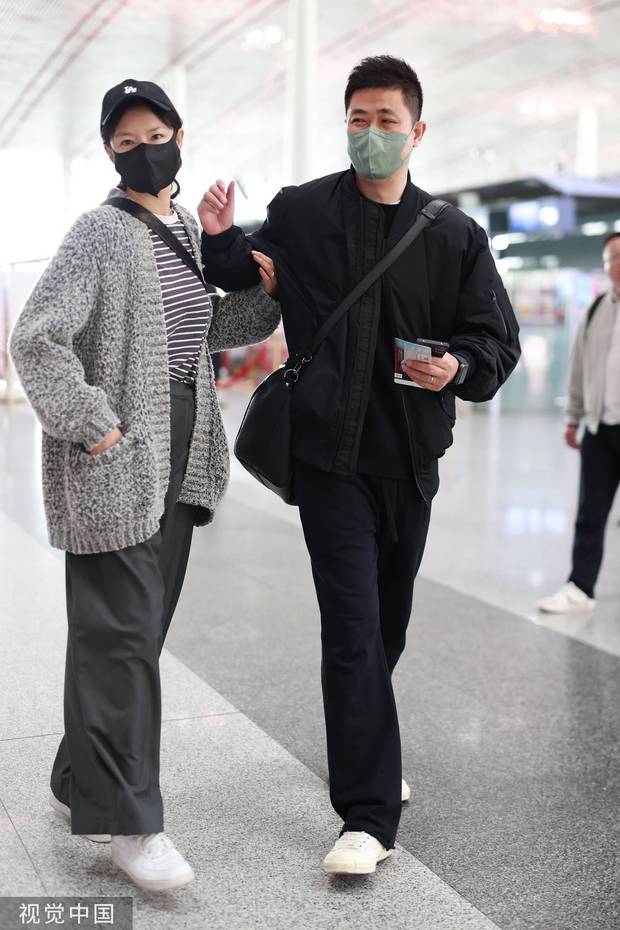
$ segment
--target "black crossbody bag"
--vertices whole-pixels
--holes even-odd
[[[440,200],[433,200],[422,209],[409,229],[343,300],[318,330],[308,350],[289,358],[286,363],[266,378],[255,390],[250,400],[236,438],[234,452],[241,464],[260,482],[290,504],[294,504],[294,474],[292,450],[292,419],[291,406],[292,392],[304,369],[311,361],[328,335],[372,285],[422,232],[450,204]]]
[[[209,288],[200,269],[193,256],[182,244],[171,230],[155,215],[134,201],[124,197],[109,197],[103,204],[110,205],[132,215],[157,233],[160,237],[193,272],[203,285],[208,294],[214,293]]]

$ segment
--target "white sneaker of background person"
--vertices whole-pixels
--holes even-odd
[[[592,610],[596,604],[596,600],[590,597],[570,580],[562,585],[560,589],[552,595],[538,600],[537,605],[539,611],[547,613],[571,613]]]
[[[154,833],[141,835],[111,835],[111,856],[114,864],[124,871],[141,890],[157,892],[179,888],[190,883],[194,878],[193,869],[164,833]]]

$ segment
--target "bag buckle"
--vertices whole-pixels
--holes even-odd
[[[312,355],[304,355],[296,365],[290,368],[285,368],[284,375],[284,380],[289,384],[297,383],[302,368],[312,360]]]

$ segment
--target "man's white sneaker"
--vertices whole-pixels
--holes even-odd
[[[114,863],[125,872],[138,887],[146,891],[163,891],[178,888],[188,884],[194,879],[193,869],[164,833],[141,835],[112,835],[111,856]]]
[[[70,822],[71,815],[70,808],[54,796],[53,792],[50,792],[49,801],[51,806],[59,813],[65,816]],[[93,842],[102,843],[108,843],[112,840],[110,834],[86,834],[85,837]]]
[[[377,863],[392,855],[392,850],[387,850],[376,838],[365,832],[346,831],[336,842],[323,861],[323,869],[330,874],[370,874],[375,872]]]
[[[540,599],[537,603],[538,610],[547,613],[570,613],[590,610],[594,608],[596,604],[595,599],[590,597],[572,582],[567,582],[553,595]]]

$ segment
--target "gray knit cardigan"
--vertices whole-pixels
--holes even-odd
[[[161,290],[149,230],[140,220],[112,206],[101,205],[79,216],[34,288],[16,322],[10,339],[10,352],[24,390],[42,426],[42,480],[49,539],[52,546],[80,554],[116,550],[142,542],[157,532],[170,472],[170,402],[167,343]],[[210,523],[229,478],[229,454],[214,382],[210,352],[262,341],[274,331],[280,319],[279,304],[258,287],[220,297],[212,294],[213,318],[201,350],[196,382],[196,414],[187,465],[179,501],[195,506],[195,525]],[[198,226],[188,210],[175,206],[188,231],[196,261],[201,264]],[[124,437],[108,450],[93,456],[88,452],[116,425]]]

